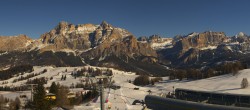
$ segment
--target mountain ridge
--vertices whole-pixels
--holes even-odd
[[[177,36],[173,38],[164,38],[158,35],[154,35],[147,37],[145,36],[136,38],[133,34],[126,30],[118,27],[115,27],[105,21],[98,25],[90,24],[80,24],[76,25],[66,22],[61,22],[51,30],[41,35],[39,39],[34,40],[25,35],[20,35],[16,37],[0,37],[0,52],[1,50],[0,58],[4,61],[0,65],[4,67],[8,66],[12,66],[24,63],[35,65],[75,66],[93,65],[117,68],[128,71],[135,71],[141,74],[152,74],[157,75],[162,74],[167,75],[169,71],[168,67],[177,68],[193,67],[198,68],[211,65],[217,62],[238,60],[243,62],[248,60],[247,54],[250,53],[250,37],[242,32],[232,37],[228,37],[224,32],[217,32],[207,31],[200,33],[195,32],[182,36]],[[150,69],[158,70],[160,71],[153,73],[155,72]],[[210,55],[211,59],[206,55]]]

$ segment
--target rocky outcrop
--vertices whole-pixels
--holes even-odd
[[[172,47],[172,43],[173,39],[171,38],[164,38],[158,35],[152,35],[148,37],[145,36],[137,38],[139,39],[137,40],[143,43],[148,43],[151,47],[152,48],[157,51],[161,50],[162,49],[170,48]]]
[[[104,21],[99,25],[87,24],[83,24],[75,25],[65,22],[60,22],[54,29],[49,32],[42,35],[41,37],[43,44],[49,44],[49,46],[43,49],[48,50],[58,50],[65,49],[82,50],[82,51],[91,49],[103,43],[110,43],[132,34],[125,30],[120,28],[116,28]]]
[[[145,56],[157,58],[157,54],[156,53],[147,43],[143,43],[137,42],[137,39],[133,36],[129,36],[124,38],[119,42],[114,42],[114,43],[110,45],[109,42],[105,42],[94,49],[84,53],[82,55],[88,58],[97,58],[109,56],[114,55],[119,57],[120,56],[126,56],[130,58],[134,58],[138,56]],[[113,33],[110,35],[113,36]]]
[[[186,51],[190,49],[191,48],[201,48],[211,46],[216,46],[224,42],[228,42],[227,41],[228,38],[227,38],[224,32],[207,32],[209,31],[202,33],[198,34],[200,33],[192,33],[186,36],[179,38],[179,40],[175,43],[174,48],[178,49],[179,50]]]
[[[231,38],[232,43],[233,42],[237,42],[242,43],[249,42],[250,40],[249,36],[247,35],[242,32],[239,33]]]
[[[22,51],[26,50],[29,45],[32,44],[33,40],[27,36],[25,35],[20,35],[16,36],[0,36],[0,51]]]
[[[66,22],[60,22],[56,28],[47,33],[43,34],[41,37],[43,44],[48,44],[47,46],[42,49],[43,50],[52,50],[69,49],[85,51],[88,51],[88,53],[83,53],[83,56],[87,56],[90,58],[92,57],[97,58],[110,55],[121,56],[119,55],[127,56],[131,58],[135,56],[148,56],[157,58],[157,55],[155,51],[147,44],[143,44],[137,41],[137,40],[132,34],[127,31],[123,29],[114,27],[106,22],[104,21],[99,25],[86,24],[84,25],[77,25],[75,26]]]
[[[76,26],[72,24],[65,22],[60,22],[56,27],[49,32],[42,35],[41,34],[42,43],[45,44],[49,44],[48,46],[42,49],[43,50],[56,50],[67,49],[71,49],[76,50],[74,49],[84,50],[88,49],[91,47],[90,36],[91,38],[93,34],[97,27],[97,26],[91,24],[77,25]]]
[[[178,36],[174,38],[173,43],[173,48],[168,48],[164,50],[158,52],[158,55],[160,55],[162,59],[166,59],[170,61],[172,65],[184,66],[185,65],[198,65],[200,66],[207,63],[208,62],[213,62],[214,58],[218,58],[222,56],[222,55],[226,55],[231,52],[236,52],[238,53],[242,51],[238,51],[243,49],[247,50],[248,44],[246,43],[235,43],[232,39],[232,38],[226,36],[224,32],[216,32],[206,31],[208,32],[198,33],[192,33],[185,36]],[[211,58],[207,57],[209,54]],[[217,51],[217,50],[221,50],[222,51]],[[222,53],[226,53],[227,54],[222,54]]]

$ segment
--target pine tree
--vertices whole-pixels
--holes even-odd
[[[62,74],[61,80],[65,79],[64,78]]]
[[[45,98],[46,97],[46,93],[43,85],[41,82],[39,82],[36,89],[35,89],[34,93],[34,97],[33,101],[34,109],[37,110],[49,110],[51,109],[50,104]]]
[[[18,110],[20,109],[20,106],[21,102],[19,98],[17,96],[14,103],[15,103],[15,109]]]
[[[49,93],[57,94],[58,88],[55,82],[52,82],[51,86],[50,87]]]
[[[66,80],[66,74],[63,79]]]

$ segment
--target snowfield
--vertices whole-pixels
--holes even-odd
[[[151,48],[156,49],[156,50],[161,49],[172,48],[173,47],[172,44],[172,39],[167,39],[167,40],[162,42],[156,43],[151,43]]]
[[[137,75],[132,72],[125,72],[110,68],[112,69],[114,75],[112,79],[115,81],[115,84],[121,86],[121,88],[116,90],[106,88],[104,89],[105,93],[105,97],[108,101],[108,103],[105,103],[105,107],[111,106],[111,110],[140,110],[143,108],[141,104],[133,105],[134,100],[144,100],[144,97],[148,94],[148,90],[152,91],[152,95],[157,95],[166,94],[173,91],[173,85],[175,89],[176,88],[182,88],[195,90],[208,91],[228,93],[243,94],[250,94],[250,88],[242,89],[240,85],[243,78],[246,78],[250,80],[250,69],[241,70],[238,74],[234,76],[231,74],[214,77],[209,78],[205,79],[192,81],[188,81],[168,80],[168,77],[163,77],[163,81],[159,82],[154,85],[150,85],[142,87],[136,86],[128,82],[129,80],[133,81]],[[80,83],[80,78],[75,78],[71,76],[71,72],[76,69],[80,69],[84,67],[59,67],[55,68],[50,66],[41,67],[37,65],[32,73],[38,73],[46,69],[48,69],[46,73],[36,76],[32,79],[42,77],[49,77],[47,78],[53,77],[53,80],[48,80],[48,84],[44,86],[49,87],[53,81],[54,82],[59,83],[63,85],[69,86],[73,83]],[[96,110],[100,109],[99,96],[97,102],[91,101],[87,107],[87,103],[82,104],[74,107],[74,110]],[[30,98],[30,91],[16,92],[11,92],[1,91],[0,93],[6,97],[13,99],[22,94],[26,94]],[[10,78],[12,79],[4,80],[10,82],[7,84],[3,84],[0,86],[19,86],[27,81],[21,81],[14,83],[11,82],[17,77]],[[67,78],[65,81],[61,81],[61,76],[66,74]],[[102,67],[92,67],[94,68],[107,69]],[[30,73],[26,73],[22,76],[28,75]],[[140,89],[138,90],[134,90],[135,87]],[[4,81],[0,81],[1,84]],[[64,71],[67,69],[67,72]],[[89,67],[91,66],[86,66]]]

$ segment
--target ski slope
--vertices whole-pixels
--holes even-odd
[[[234,76],[231,74],[223,75],[200,80],[191,81],[183,80],[185,81],[172,80],[168,80],[168,77],[164,77],[162,81],[154,85],[150,85],[142,87],[136,86],[128,82],[129,80],[133,81],[137,75],[132,72],[126,72],[117,70],[111,68],[114,74],[113,78],[112,78],[115,82],[115,84],[121,86],[121,88],[116,90],[106,88],[104,89],[105,97],[109,101],[105,105],[105,107],[111,106],[111,110],[140,110],[144,107],[141,104],[133,105],[134,100],[144,100],[144,97],[148,94],[148,90],[152,91],[152,95],[160,95],[164,93],[166,94],[173,91],[173,85],[175,89],[176,88],[182,88],[195,90],[208,91],[228,93],[243,94],[250,94],[250,87],[245,89],[240,89],[241,82],[244,77],[250,80],[250,69],[241,70],[238,74]],[[45,77],[49,77],[47,78],[53,77],[53,80],[48,80],[48,84],[44,85],[48,88],[52,82],[60,83],[62,85],[69,86],[73,83],[75,84],[80,82],[80,78],[75,78],[71,76],[71,72],[76,69],[80,69],[84,67],[57,67],[55,68],[50,66],[42,67],[38,67],[34,67],[34,71],[31,73],[37,73],[42,71],[45,69],[49,70],[45,73],[34,77],[34,78]],[[96,102],[91,101],[89,106],[85,103],[74,107],[74,110],[96,110],[100,109],[100,97],[95,101]],[[0,91],[0,95],[1,94],[8,98],[13,99],[21,94],[25,94],[30,98],[30,91],[16,92]],[[19,86],[25,83],[27,81],[20,81],[15,83],[11,83],[16,77],[10,78],[12,79],[4,80],[10,82],[7,84],[3,84],[0,86]],[[65,81],[61,81],[61,76],[66,74],[67,78]],[[102,67],[92,67],[94,68],[107,69]],[[135,87],[139,88],[139,90],[134,90]],[[28,72],[23,75],[29,74]],[[67,72],[64,71],[67,69]]]

